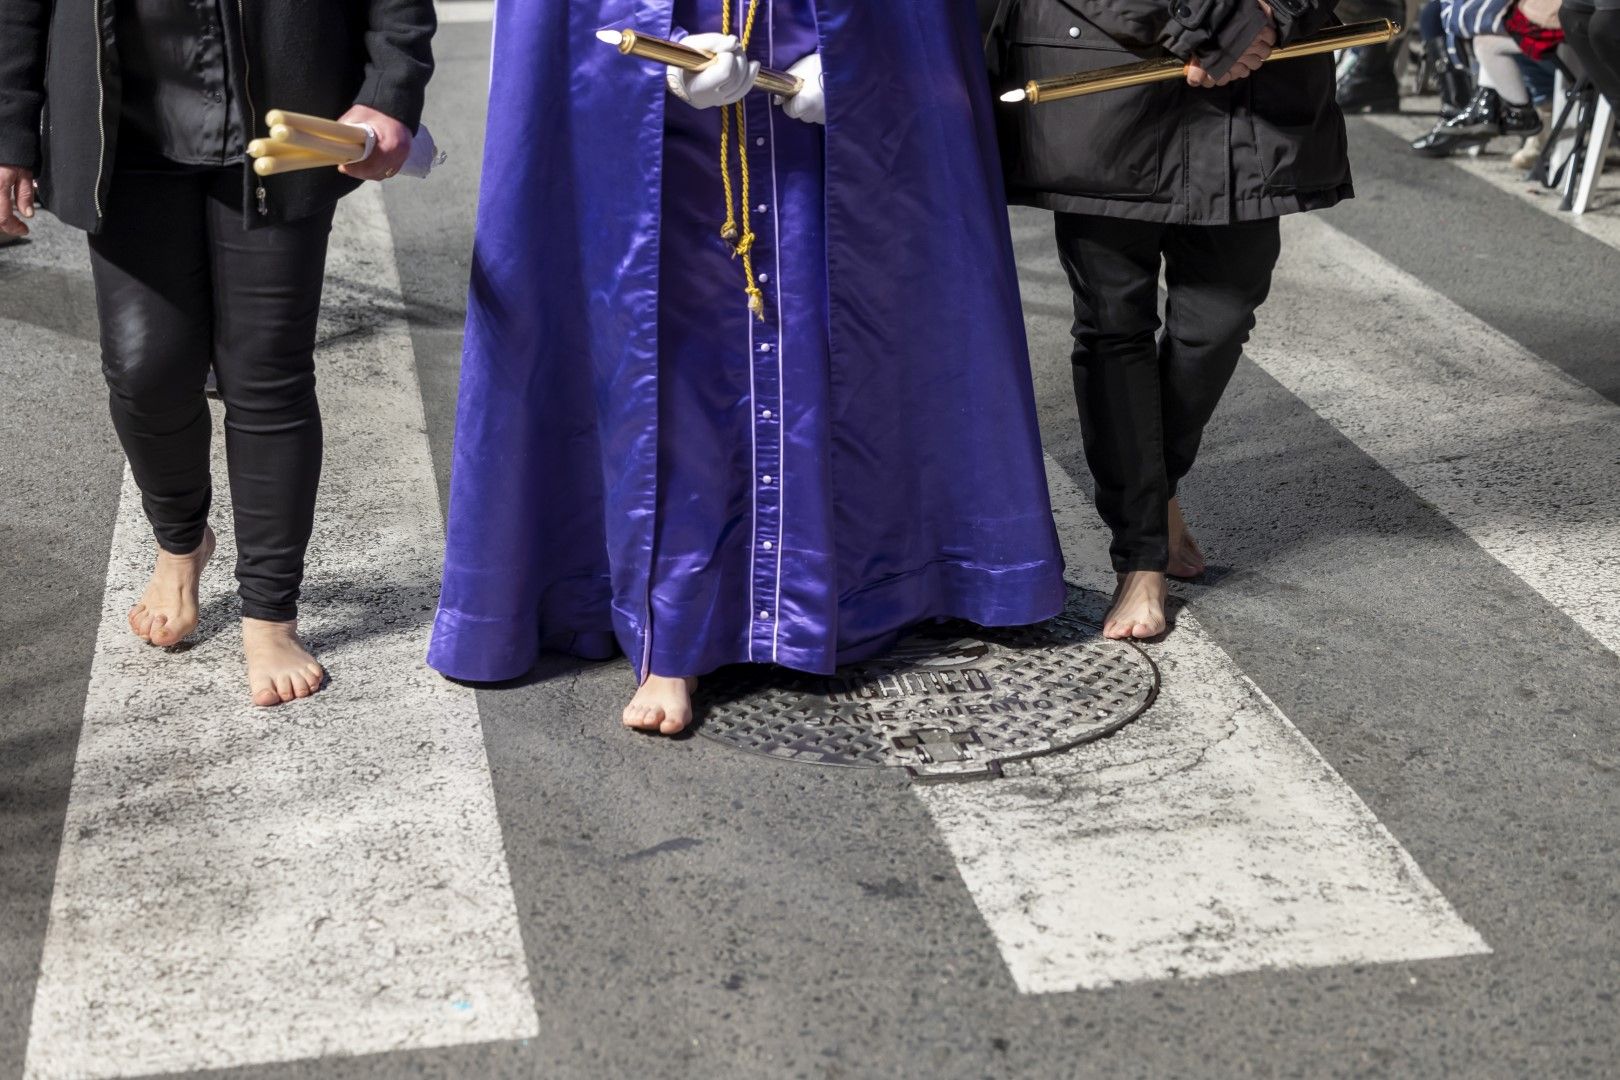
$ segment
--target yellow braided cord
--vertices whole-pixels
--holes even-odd
[[[736,219],[736,209],[731,176],[729,168],[729,153],[731,110],[729,106],[721,106],[720,156],[722,179],[726,204],[726,217],[721,230],[721,236],[729,243],[735,243],[739,235]],[[723,0],[721,34],[730,34],[732,25],[732,0]],[[739,130],[739,141],[743,137]]]
[[[751,173],[746,136],[746,110],[743,101],[721,108],[720,161],[727,215],[721,229],[721,237],[733,245],[734,257],[741,256],[745,276],[749,310],[760,320],[764,319],[764,298],[755,275],[751,252],[756,237],[751,224]],[[730,171],[730,150],[734,108],[741,183],[741,227],[739,231],[737,200]],[[749,0],[745,23],[739,41],[746,55],[759,10],[759,0]],[[732,25],[732,0],[723,0],[721,34],[730,34]]]
[[[726,207],[726,216],[720,234],[728,243],[735,243],[739,235],[736,217],[736,205],[729,165],[729,150],[731,119],[731,106],[722,106],[721,111],[720,156],[722,178]]]

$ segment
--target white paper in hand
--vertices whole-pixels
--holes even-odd
[[[411,150],[406,160],[400,168],[397,175],[424,179],[437,166],[443,164],[447,157],[446,153],[438,149],[429,129],[423,123],[413,138]],[[363,162],[374,152],[377,140],[375,130],[368,124],[362,124],[368,134],[364,153],[354,160]]]
[[[429,130],[425,124],[420,126],[414,138],[411,151],[405,163],[401,166],[400,175],[422,178],[427,177],[433,168],[443,164],[447,157],[446,153],[438,149]]]

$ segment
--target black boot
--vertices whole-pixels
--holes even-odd
[[[1373,45],[1354,49],[1347,69],[1337,82],[1336,96],[1340,108],[1346,113],[1387,113],[1399,111],[1400,91],[1395,69],[1395,54],[1387,45]]]
[[[1488,88],[1480,88],[1466,108],[1455,116],[1440,123],[1430,132],[1412,143],[1411,148],[1420,155],[1431,157],[1445,157],[1458,150],[1487,143],[1493,138],[1509,134],[1527,136],[1540,132],[1542,126],[1540,118],[1531,104],[1511,105],[1504,103],[1496,91]]]
[[[1502,134],[1526,138],[1541,133],[1544,125],[1539,112],[1530,102],[1515,105],[1504,102],[1501,107]]]
[[[1426,59],[1432,67],[1441,100],[1440,116],[1448,120],[1463,110],[1475,91],[1471,69],[1456,63],[1443,41],[1436,39],[1424,44]]]

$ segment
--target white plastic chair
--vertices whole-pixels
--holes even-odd
[[[1595,108],[1590,138],[1587,145],[1581,175],[1576,181],[1570,204],[1571,213],[1583,214],[1590,206],[1599,178],[1603,172],[1606,156],[1614,135],[1616,120],[1613,104],[1604,96],[1598,94]]]
[[[1543,184],[1560,192],[1560,208],[1577,215],[1586,212],[1590,207],[1616,126],[1614,105],[1588,85],[1579,96],[1571,96],[1570,80],[1561,64],[1556,76],[1554,94],[1556,136],[1544,150],[1536,174]]]

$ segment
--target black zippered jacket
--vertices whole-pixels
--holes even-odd
[[[116,159],[122,93],[112,0],[0,0],[0,164],[33,169],[39,179],[41,202],[65,223],[98,232]],[[432,0],[221,0],[229,73],[254,137],[264,136],[263,115],[272,107],[334,118],[358,103],[396,118],[414,132],[420,123],[426,85],[433,71],[431,40],[437,24]],[[300,218],[326,208],[360,183],[329,168],[261,178],[244,169],[243,217],[247,227]]]
[[[1183,80],[1122,89],[1036,106],[1005,106],[999,113],[1004,167],[1011,202],[1062,212],[1097,214],[1150,222],[1215,225],[1266,219],[1292,212],[1325,208],[1353,195],[1344,120],[1334,98],[1334,58],[1328,54],[1264,64],[1256,73],[1217,89],[1192,88]],[[980,0],[993,76],[998,88],[1022,87],[1029,80],[1094,70],[1156,57],[1201,58],[1212,74],[1226,70],[1256,32],[1257,0]],[[1334,23],[1334,0],[1271,0],[1281,45],[1309,36]]]

